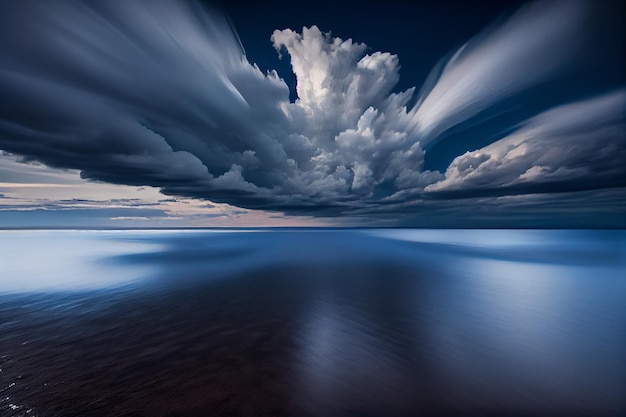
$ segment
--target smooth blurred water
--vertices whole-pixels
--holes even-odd
[[[625,415],[626,407],[626,231],[418,230],[370,230],[130,231],[0,231],[0,416],[68,417],[73,416],[398,416]]]

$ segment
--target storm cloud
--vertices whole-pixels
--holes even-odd
[[[508,22],[471,40],[452,55],[420,90],[395,91],[400,75],[400,61],[394,53],[371,51],[365,44],[334,37],[314,26],[297,31],[286,29],[274,31],[270,39],[278,54],[290,60],[297,81],[295,102],[289,102],[290,89],[275,71],[263,72],[248,59],[234,29],[218,11],[193,2],[158,1],[26,1],[0,3],[0,94],[0,149],[57,168],[78,169],[84,179],[121,184],[158,187],[166,195],[200,198],[246,208],[319,213],[394,212],[417,200],[586,190],[624,186],[624,90],[545,111],[522,123],[512,134],[484,148],[457,157],[445,173],[424,169],[425,148],[445,131],[527,88],[555,77],[577,61],[589,30],[585,20],[590,4],[576,1],[533,4],[514,15]]]
[[[447,169],[444,180],[427,186],[425,191],[445,194],[449,196],[460,195],[498,195],[626,187],[626,122],[624,118],[626,111],[626,90],[620,90],[606,95],[558,107],[540,114],[527,121],[512,134],[484,148],[457,157]]]

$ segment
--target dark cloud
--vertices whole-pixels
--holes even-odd
[[[481,197],[465,195],[463,200],[457,199],[458,195],[454,195],[452,199],[415,199],[398,205],[392,214],[385,208],[377,207],[356,211],[365,226],[375,224],[379,226],[396,226],[400,224],[407,227],[454,228],[589,228],[626,228],[626,187],[609,189],[514,195]],[[371,217],[377,218],[377,223],[372,223]]]
[[[524,123],[520,128],[508,136],[486,147],[457,157],[447,169],[444,180],[427,186],[424,191],[439,197],[506,195],[546,192],[560,192],[619,187],[626,187],[626,122],[626,90],[620,90],[606,95],[579,102],[561,106],[538,115]]]
[[[441,141],[445,132],[469,122],[487,109],[535,85],[557,78],[568,67],[586,68],[580,57],[589,47],[592,25],[588,23],[592,2],[541,2],[524,8],[504,24],[466,43],[436,70],[422,89],[391,93],[399,80],[399,58],[394,54],[369,50],[365,44],[336,38],[314,26],[301,31],[275,30],[270,39],[279,54],[288,54],[297,80],[297,101],[289,102],[289,88],[276,72],[263,73],[247,59],[235,33],[222,15],[197,3],[168,1],[43,1],[0,2],[0,94],[0,149],[52,167],[78,169],[84,179],[129,185],[159,187],[167,196],[200,198],[250,208],[319,215],[394,215],[402,221],[423,206],[436,213],[436,203],[447,214],[449,199],[488,197],[625,187],[624,92],[620,91],[543,112],[512,129],[512,133],[488,146],[457,157],[444,173],[423,169],[427,145]]]
[[[95,200],[74,198],[72,199],[60,199],[53,202],[47,202],[51,205],[65,207],[74,207],[80,205],[109,206],[116,206],[118,205],[126,207],[140,207],[159,206],[162,202],[177,201],[175,200],[163,200],[151,202],[136,198],[116,198],[104,200]]]

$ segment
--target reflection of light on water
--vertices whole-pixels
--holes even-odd
[[[524,332],[535,332],[545,321],[558,317],[558,309],[562,299],[558,293],[559,287],[563,289],[567,288],[562,281],[575,272],[576,268],[568,268],[560,265],[539,264],[475,258],[463,262],[466,269],[474,272],[473,277],[473,284],[477,286],[477,290],[493,296],[480,297],[485,310],[499,313],[484,317],[497,321],[504,321],[509,326],[515,329],[517,338],[536,337],[536,334],[525,335]]]
[[[457,245],[480,248],[519,248],[523,247],[555,249],[561,247],[567,247],[572,248],[577,247],[588,248],[600,245],[602,249],[607,249],[616,244],[613,240],[607,240],[607,235],[611,237],[611,231],[563,230],[552,230],[548,232],[544,230],[527,230],[499,229],[495,230],[467,229],[458,230],[450,229],[446,230],[432,229],[374,229],[360,232],[368,235],[388,239],[412,242]]]
[[[10,411],[12,416],[19,417],[37,417],[37,415],[33,414],[33,409],[29,407],[23,405],[19,405],[15,403],[15,401],[10,394],[12,390],[16,385],[16,382],[12,382],[5,386],[0,385],[0,411],[6,410]],[[4,360],[6,357],[3,355],[0,360]],[[2,368],[0,368],[0,376],[2,372]],[[0,361],[0,366],[2,363]]]
[[[13,292],[88,290],[115,286],[131,282],[149,274],[151,270],[150,266],[129,265],[119,266],[102,263],[109,257],[130,253],[138,253],[154,250],[156,246],[145,242],[121,239],[129,235],[118,231],[0,231],[0,293]]]
[[[546,407],[566,404],[570,407],[585,407],[575,393],[584,391],[588,402],[604,402],[609,409],[619,403],[616,388],[624,384],[623,337],[617,329],[623,328],[624,314],[614,309],[623,295],[623,288],[615,279],[615,268],[610,266],[576,266],[502,261],[485,258],[459,256],[449,260],[446,266],[454,281],[450,286],[454,291],[441,291],[432,329],[439,366],[453,382],[454,395],[471,397],[482,392],[491,392],[493,396],[521,407]],[[507,381],[502,380],[502,372],[508,375]]]
[[[301,371],[303,372],[309,395],[319,398],[332,399],[334,393],[338,392],[336,384],[346,382],[350,368],[350,362],[357,361],[358,347],[366,345],[366,341],[362,339],[364,334],[350,328],[356,323],[351,324],[348,318],[338,310],[336,303],[322,300],[318,300],[308,313],[308,320],[305,325],[300,336],[302,349],[300,358],[302,365]],[[355,347],[354,351],[350,352],[349,347]]]
[[[419,229],[400,229],[384,230],[372,230],[364,232],[370,235],[389,239],[429,243],[434,243],[464,245],[487,247],[500,246],[504,244],[508,246],[534,245],[546,243],[545,234],[543,236],[541,231],[529,230],[445,230]]]
[[[564,341],[558,330],[563,323],[563,302],[567,295],[559,294],[559,290],[564,291],[571,287],[562,282],[576,269],[555,265],[525,263],[476,258],[461,262],[465,271],[472,271],[471,284],[474,288],[468,294],[474,316],[467,324],[471,327],[473,332],[487,342],[495,360],[502,361],[501,365],[519,367],[517,375],[521,377],[525,374],[534,372],[543,373],[558,364],[558,356],[563,348]]]
[[[300,342],[299,363],[298,368],[303,386],[302,400],[310,403],[312,414],[319,414],[321,410],[329,412],[339,405],[347,407],[357,404],[359,409],[367,409],[367,407],[400,406],[392,402],[400,387],[406,386],[407,382],[402,380],[402,364],[391,352],[390,347],[377,331],[361,316],[362,312],[353,311],[342,304],[342,300],[331,297],[320,298],[308,311],[299,336]]]

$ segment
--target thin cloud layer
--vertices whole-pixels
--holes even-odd
[[[314,26],[298,32],[290,29],[275,30],[270,39],[279,55],[288,55],[297,81],[297,101],[289,102],[289,88],[274,70],[264,74],[248,60],[234,30],[220,13],[191,2],[160,1],[48,1],[27,0],[0,4],[0,86],[4,104],[0,105],[0,149],[54,167],[80,170],[82,178],[119,184],[159,187],[164,194],[210,200],[247,208],[327,215],[358,213],[393,213],[423,199],[555,191],[559,186],[571,191],[624,186],[622,162],[624,154],[624,91],[552,110],[527,120],[514,134],[485,148],[457,157],[445,173],[424,170],[425,147],[438,140],[441,134],[502,100],[557,75],[575,60],[584,43],[587,2],[542,2],[523,9],[501,27],[467,42],[416,95],[416,88],[394,93],[400,74],[399,58],[394,54],[369,50],[365,44],[334,37]]]

